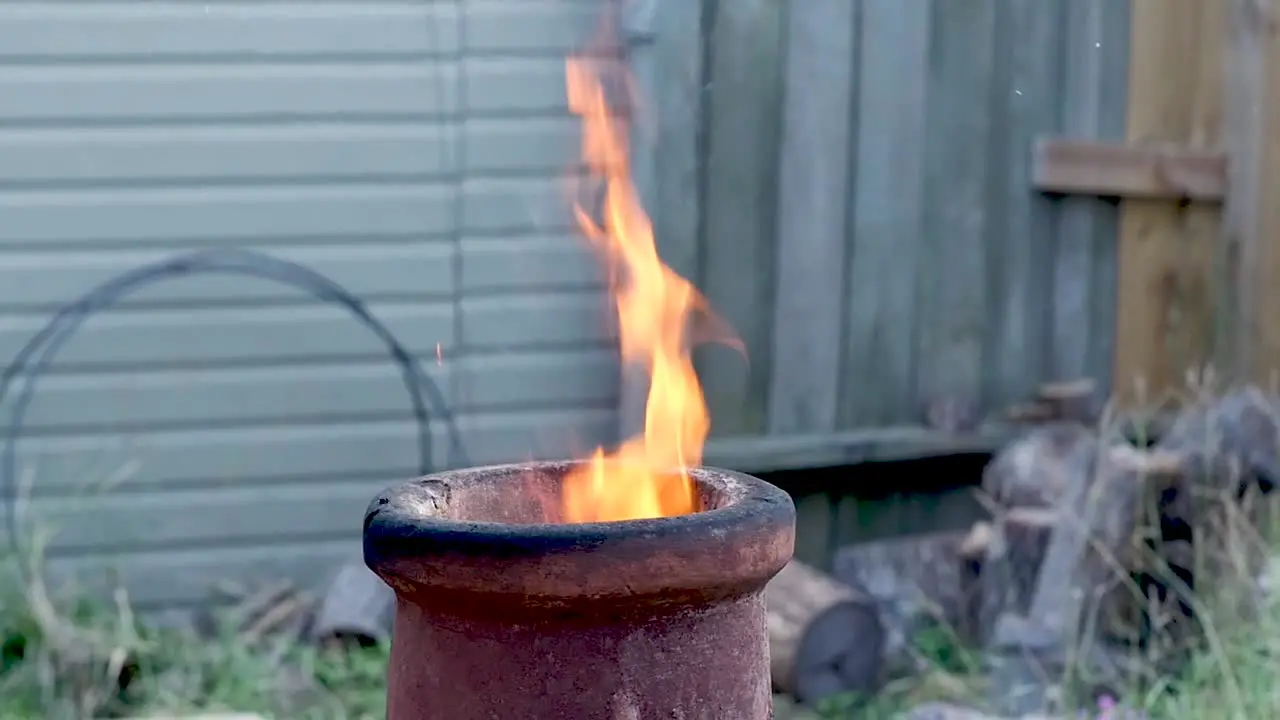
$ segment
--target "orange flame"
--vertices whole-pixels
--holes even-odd
[[[604,255],[612,270],[611,294],[618,315],[622,361],[646,368],[650,379],[642,434],[627,440],[611,455],[598,448],[585,466],[567,477],[562,488],[561,511],[564,522],[595,522],[673,516],[697,511],[700,505],[688,469],[701,463],[703,446],[710,427],[709,415],[691,357],[687,337],[692,311],[705,311],[706,304],[691,284],[661,262],[655,244],[652,224],[631,181],[627,122],[611,111],[605,85],[590,58],[570,56],[565,67],[569,109],[582,118],[582,154],[586,167],[601,186],[603,197],[599,223],[579,199],[573,202],[577,225],[590,242]]]

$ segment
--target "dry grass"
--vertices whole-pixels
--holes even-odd
[[[1131,593],[1141,611],[1142,641],[1113,657],[1126,669],[1121,677],[1109,677],[1107,684],[1122,700],[1126,713],[1105,714],[1097,709],[1098,676],[1079,663],[1070,668],[1060,693],[1066,707],[1082,708],[1067,716],[1092,719],[1193,720],[1251,720],[1280,716],[1280,608],[1280,538],[1274,534],[1280,518],[1280,498],[1221,496],[1201,499],[1218,507],[1213,524],[1195,529],[1193,572],[1195,578],[1212,578],[1191,590],[1158,556],[1159,540],[1152,540],[1143,562],[1147,577],[1157,576],[1169,588],[1165,598],[1158,600],[1128,573],[1116,575],[1117,592]],[[960,643],[956,634],[941,628],[917,639],[919,657],[932,669],[922,675],[893,682],[874,699],[842,698],[821,709],[818,716],[832,719],[889,720],[916,706],[936,700],[981,709],[988,699],[983,654]],[[1161,409],[1217,395],[1210,372],[1189,376],[1186,393],[1147,404]],[[1265,591],[1258,575],[1258,558],[1279,558],[1262,564],[1275,574]],[[1106,412],[1101,437],[1118,437],[1120,422]],[[1159,537],[1158,529],[1138,528],[1138,541]],[[1263,503],[1258,513],[1245,511],[1250,502]],[[1076,649],[1075,657],[1087,657],[1086,648]],[[1188,621],[1185,606],[1192,608],[1194,621]],[[1085,622],[1102,622],[1097,616]],[[1128,416],[1130,429],[1136,418]]]
[[[88,600],[73,588],[52,590],[40,582],[43,552],[51,533],[27,526],[24,556],[0,562],[0,720],[57,720],[203,711],[258,712],[268,717],[341,720],[384,717],[385,648],[328,654],[287,640],[249,649],[231,633],[207,637],[188,631],[152,627],[136,618],[126,594],[120,589],[106,602]],[[1182,593],[1195,607],[1200,623],[1192,653],[1173,665],[1173,636],[1186,637],[1165,604],[1148,606],[1149,641],[1125,660],[1132,671],[1116,691],[1149,720],[1249,720],[1280,715],[1280,589],[1259,604],[1240,601],[1256,597],[1258,584],[1244,556],[1257,552],[1270,555],[1273,540],[1234,513],[1224,520],[1233,526],[1210,530],[1217,536],[1237,539],[1213,544],[1226,555],[1198,558],[1217,574],[1212,587]],[[893,682],[871,702],[850,698],[830,703],[820,714],[828,718],[892,719],[911,706],[942,699],[980,708],[986,695],[982,656],[941,627],[916,639],[918,653],[932,669],[921,676]],[[1080,692],[1093,679],[1077,668],[1063,694],[1078,707],[1091,707],[1095,701]],[[1129,590],[1141,596],[1141,588],[1131,583]],[[20,561],[28,572],[16,573]]]
[[[249,647],[233,629],[234,617],[215,616],[213,633],[198,633],[192,628],[159,627],[138,619],[124,589],[118,587],[108,600],[93,598],[72,586],[51,589],[44,581],[44,550],[56,529],[36,524],[26,511],[29,480],[18,491],[21,554],[0,558],[0,720],[70,720],[209,712],[256,712],[268,717],[326,720],[369,720],[385,718],[386,647],[322,652],[289,636]]]
[[[236,634],[198,635],[193,630],[152,627],[136,619],[123,591],[117,591],[112,603],[91,602],[74,594],[51,596],[40,583],[17,584],[11,571],[0,601],[0,718],[7,720],[73,720],[201,711],[254,711],[269,717],[348,720],[384,718],[385,648],[324,653],[289,639],[256,648],[246,647]]]

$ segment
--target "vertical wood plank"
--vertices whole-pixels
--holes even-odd
[[[1251,320],[1256,328],[1256,334],[1251,347],[1245,347],[1253,359],[1250,367],[1255,380],[1271,388],[1280,387],[1280,317],[1274,311],[1280,307],[1280,204],[1271,197],[1269,202],[1258,199],[1260,217],[1255,237],[1257,274],[1253,278],[1250,298],[1254,304]],[[1264,29],[1264,65],[1266,72],[1262,80],[1262,90],[1264,94],[1262,138],[1258,145],[1263,162],[1258,190],[1259,195],[1266,189],[1280,187],[1280,31],[1280,3],[1271,1],[1257,4],[1261,11],[1255,27]]]
[[[768,428],[770,434],[835,431],[836,425],[841,346],[847,207],[850,192],[849,163],[857,14],[854,2],[826,2],[792,6],[789,14],[785,79],[785,99],[780,150],[776,273]]]
[[[1256,301],[1259,258],[1261,183],[1265,158],[1264,144],[1266,75],[1266,35],[1257,0],[1230,0],[1225,68],[1224,142],[1228,158],[1228,188],[1223,207],[1223,238],[1230,261],[1226,269],[1233,277],[1237,290],[1231,300],[1231,333],[1233,341],[1228,361],[1244,376],[1249,376],[1256,357],[1255,342],[1259,329]]]
[[[1280,329],[1267,310],[1280,304],[1280,290],[1275,289],[1277,265],[1280,260],[1280,214],[1264,196],[1265,189],[1280,181],[1280,76],[1275,63],[1280,60],[1280,43],[1274,29],[1280,7],[1269,0],[1232,0],[1230,9],[1226,53],[1226,97],[1224,141],[1228,157],[1229,188],[1223,211],[1223,236],[1226,245],[1228,281],[1235,288],[1230,299],[1231,359],[1237,374],[1273,387],[1280,364]]]
[[[1184,372],[1209,360],[1208,348],[1213,344],[1215,293],[1213,275],[1220,216],[1218,208],[1194,203],[1185,205],[1156,201],[1127,200],[1121,203],[1114,390],[1120,403],[1150,402],[1169,392],[1182,390]],[[1195,149],[1216,148],[1221,140],[1223,38],[1227,4],[1188,0],[1133,0],[1132,9],[1127,140],[1139,143],[1168,142]]]
[[[719,436],[763,433],[765,425],[771,344],[777,158],[782,90],[781,41],[787,4],[771,0],[713,0],[706,166],[703,195],[703,243],[702,286],[711,305],[730,322],[746,347],[747,362],[732,349],[708,345],[699,355],[699,370],[713,423],[712,433]]]
[[[1052,342],[1050,380],[1068,380],[1092,376],[1105,388],[1108,384],[1112,348],[1115,287],[1114,272],[1119,208],[1111,201],[1092,197],[1069,197],[1062,199],[1054,253]],[[1065,3],[1062,106],[1062,131],[1067,137],[1079,139],[1122,140],[1127,87],[1122,76],[1127,68],[1128,43],[1127,4],[1100,0],[1076,0]]]
[[[1058,133],[1062,51],[1061,12],[1063,0],[1011,0],[999,4],[995,94],[994,140],[992,144],[993,176],[991,254],[989,346],[992,350],[985,383],[987,400],[1001,406],[1025,401],[1044,378],[1048,367],[1049,331],[1051,324],[1052,251],[1057,215],[1053,199],[1032,191],[1032,146],[1037,135]]]
[[[853,175],[856,181],[851,210],[844,337],[844,366],[840,390],[840,426],[852,428],[902,423],[914,415],[916,356],[914,335],[917,266],[923,245],[925,120],[931,16],[930,3],[893,0],[861,0],[861,33],[858,72],[857,136]]]
[[[983,346],[987,290],[988,174],[989,125],[992,107],[991,94],[997,2],[966,3],[934,0],[932,45],[930,54],[925,187],[925,252],[920,255],[920,312],[917,316],[921,403],[941,394],[981,399]]]

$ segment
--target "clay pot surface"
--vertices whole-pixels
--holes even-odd
[[[397,600],[388,683],[388,720],[645,720],[764,720],[773,716],[763,587],[793,555],[795,511],[788,494],[756,478],[709,467],[693,471],[701,510],[689,515],[608,523],[554,524],[560,480],[574,463],[546,462],[449,471],[414,480],[385,491],[370,504],[364,522],[364,561],[396,591]]]

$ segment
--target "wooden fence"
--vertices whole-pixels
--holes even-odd
[[[1042,188],[1121,197],[1114,390],[1121,397],[1149,402],[1184,387],[1186,374],[1209,365],[1218,368],[1222,377],[1272,383],[1280,360],[1280,287],[1280,212],[1268,199],[1267,189],[1280,179],[1280,45],[1275,37],[1279,6],[1268,0],[1132,0],[1131,66],[1126,143],[1113,145],[1050,144],[1042,155],[1040,179]]]
[[[1121,398],[1151,400],[1208,363],[1266,379],[1280,356],[1280,326],[1268,313],[1278,298],[1280,214],[1261,192],[1280,165],[1280,114],[1263,112],[1267,102],[1280,110],[1280,92],[1265,93],[1280,77],[1272,0],[947,0],[786,3],[775,0],[655,0],[631,16],[632,65],[653,99],[655,126],[640,135],[653,149],[637,172],[668,262],[697,283],[745,341],[749,362],[719,347],[703,350],[698,362],[714,420],[711,460],[756,469],[928,454],[954,447],[957,433],[928,426],[928,405],[952,400],[975,418],[994,420],[1045,382],[1090,377]]]
[[[785,3],[774,0],[665,0],[639,31],[632,25],[633,64],[657,107],[652,164],[638,170],[668,263],[695,280],[745,341],[748,363],[731,351],[708,347],[698,360],[714,422],[711,460],[749,469],[827,464],[924,454],[954,448],[957,433],[926,427],[926,405],[953,399],[974,417],[998,415],[1006,405],[1026,400],[1041,382],[1091,376],[1108,383],[1113,356],[1117,212],[1114,200],[1046,195],[1033,186],[1036,138],[1048,135],[1115,141],[1123,140],[1129,39],[1129,8],[1111,0],[858,1]]]

